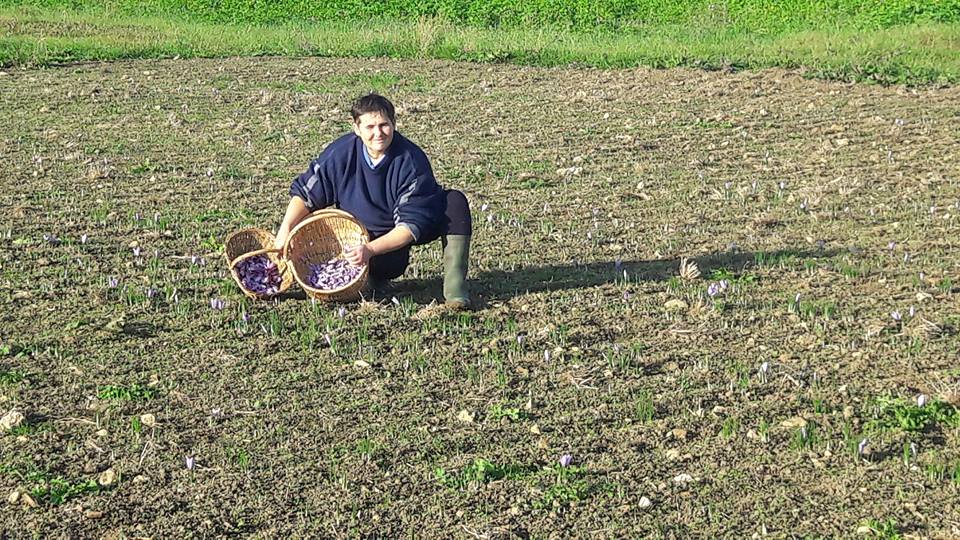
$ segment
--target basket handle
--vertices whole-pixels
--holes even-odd
[[[331,207],[327,207],[313,212],[308,215],[307,218],[310,218],[322,216],[335,216],[344,217],[355,221],[355,217],[351,214],[343,210]]]
[[[264,249],[256,250],[246,253],[237,257],[230,265],[231,271],[241,261],[249,258],[270,253],[278,253],[282,254],[284,250],[280,249],[272,248],[266,248]]]
[[[361,235],[365,242],[369,242],[370,235],[365,226],[350,213],[336,208],[325,208],[313,212],[309,214],[296,225],[292,229],[288,235],[283,249],[281,257],[286,259],[290,241],[298,230],[307,224],[320,219],[328,217],[341,217],[349,220],[359,225],[362,232]]]

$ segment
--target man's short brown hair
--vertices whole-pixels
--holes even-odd
[[[351,113],[354,123],[359,121],[360,116],[369,113],[380,113],[389,119],[390,122],[395,125],[395,109],[393,105],[387,98],[375,93],[370,93],[360,97],[352,104]]]

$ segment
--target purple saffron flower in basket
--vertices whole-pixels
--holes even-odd
[[[364,268],[352,265],[344,259],[333,259],[326,262],[317,264],[312,262],[310,265],[310,275],[308,279],[309,285],[317,289],[324,290],[333,290],[345,287],[352,283],[360,274]]]
[[[264,254],[239,261],[236,267],[237,273],[244,288],[261,295],[270,295],[279,293],[282,279],[278,266]]]

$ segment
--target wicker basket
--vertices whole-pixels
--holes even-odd
[[[314,288],[309,284],[308,279],[311,273],[310,263],[318,264],[342,257],[344,246],[354,246],[365,243],[369,240],[369,234],[364,225],[347,212],[336,209],[324,209],[312,213],[291,231],[284,249],[284,255],[292,268],[294,277],[306,293],[317,300],[343,302],[357,299],[367,282],[368,266],[364,267],[358,276],[348,284],[338,289],[326,290]]]
[[[269,232],[258,228],[247,228],[235,232],[228,236],[225,242],[224,253],[232,276],[244,294],[252,299],[269,299],[287,290],[294,283],[294,277],[287,263],[281,255],[282,250],[274,248],[275,237]],[[276,293],[268,294],[257,293],[248,289],[243,285],[236,267],[241,261],[259,255],[264,255],[277,265],[281,276],[281,283]]]

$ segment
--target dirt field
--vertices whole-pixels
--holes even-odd
[[[558,69],[387,60],[259,59],[142,61],[6,71],[0,79],[0,416],[13,408],[26,418],[0,438],[1,538],[420,537],[426,538],[955,537],[960,535],[960,253],[960,89],[887,88],[806,80],[797,73]],[[440,295],[440,246],[418,248],[407,274],[387,296],[340,310],[291,293],[278,302],[250,302],[235,287],[219,250],[226,235],[244,226],[277,227],[291,181],[328,142],[345,130],[350,99],[374,87],[399,106],[399,130],[427,150],[441,184],[467,192],[476,222],[470,274],[478,308],[467,314],[436,313],[427,305]],[[700,277],[678,277],[681,257],[696,262]]]

